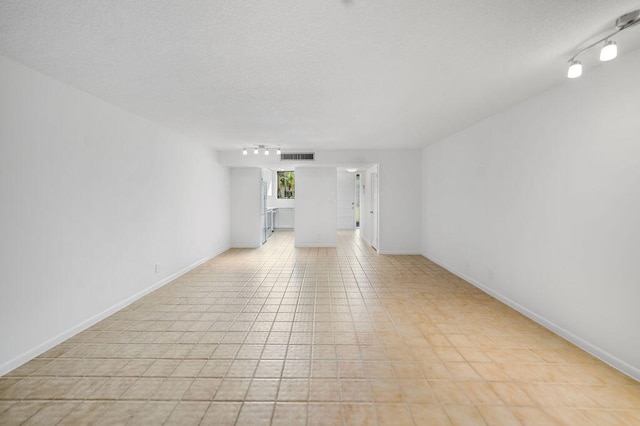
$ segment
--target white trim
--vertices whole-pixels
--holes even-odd
[[[90,327],[157,289],[228,250],[224,249],[214,254],[203,258],[175,273],[159,281],[103,311],[87,319],[41,344],[38,345],[18,356],[0,365],[0,376],[4,375],[38,356],[82,331]]]
[[[419,251],[386,251],[377,250],[378,254],[387,255],[418,255],[422,256],[422,253]]]
[[[508,298],[463,273],[457,271],[436,257],[429,256],[423,255],[423,256],[457,276],[465,280],[484,292],[509,306],[530,319],[570,342],[619,371],[636,380],[640,381],[640,369],[631,365],[608,352],[600,348],[547,319],[530,310],[522,305]]]

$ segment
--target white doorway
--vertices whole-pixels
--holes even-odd
[[[371,174],[371,189],[370,193],[371,199],[370,211],[371,221],[371,245],[374,249],[378,250],[378,203],[378,170],[376,167]]]
[[[355,229],[355,195],[354,188],[356,184],[356,174],[346,169],[337,168],[337,175],[338,186],[337,191],[337,217],[338,229]]]
[[[361,174],[356,172],[355,179],[355,186],[354,190],[355,202],[354,208],[355,214],[354,221],[355,219],[355,228],[358,229],[360,228],[361,218]]]

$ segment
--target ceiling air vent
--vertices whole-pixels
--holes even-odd
[[[302,160],[313,161],[314,159],[314,154],[316,153],[283,153],[279,156],[281,161],[286,160]]]

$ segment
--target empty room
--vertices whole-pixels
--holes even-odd
[[[314,1],[71,1],[1,0],[0,5],[0,425],[30,425],[636,425],[640,424],[640,69],[640,0],[530,1],[344,0]]]

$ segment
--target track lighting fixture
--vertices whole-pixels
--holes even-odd
[[[257,156],[260,152],[262,150],[265,156],[266,156],[270,155],[271,151],[275,149],[278,156],[279,155],[281,154],[281,148],[279,147],[271,147],[263,145],[255,145],[257,146],[252,146],[249,148],[253,149],[253,153]],[[248,152],[246,147],[244,147],[242,151],[243,155],[247,155],[247,151]]]
[[[600,61],[609,61],[617,57],[617,43],[608,39],[626,29],[627,29],[640,23],[640,9],[621,16],[616,21],[616,29],[612,33],[582,49],[569,60],[569,68],[567,74],[567,78],[576,78],[582,76],[582,66],[581,62],[577,60],[578,56],[599,44],[604,42],[600,52]]]

